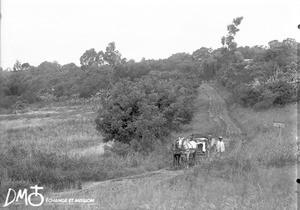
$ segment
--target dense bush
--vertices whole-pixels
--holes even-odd
[[[108,94],[109,96],[103,103],[103,108],[99,112],[96,120],[97,130],[101,131],[105,138],[104,141],[114,140],[126,143],[134,143],[136,148],[142,148],[142,150],[151,150],[153,142],[156,142],[157,140],[169,135],[172,130],[178,130],[182,124],[187,123],[191,120],[193,113],[193,101],[195,93],[191,87],[185,87],[178,81],[161,79],[155,76],[147,76],[135,82],[125,80],[118,82]]]
[[[25,101],[28,103],[33,103],[38,101],[39,100],[36,94],[36,93],[33,92],[29,90],[25,92],[20,98],[20,100]]]
[[[235,96],[239,101],[242,105],[247,106],[252,106],[261,100],[261,94],[260,90],[254,89],[247,85],[240,85],[238,89],[235,90]]]
[[[256,109],[265,109],[274,106],[281,106],[294,101],[298,100],[296,94],[297,90],[296,90],[299,77],[299,67],[297,66],[296,41],[292,39],[287,39],[280,42],[276,40],[269,43],[269,48],[260,48],[256,56],[249,62],[241,68],[237,68],[237,64],[233,63],[226,68],[223,84],[228,87],[235,89],[235,96],[242,105],[253,107]]]
[[[266,109],[270,107],[277,106],[281,106],[286,104],[297,100],[296,95],[297,90],[294,84],[284,80],[275,79],[277,80],[273,80],[261,81],[256,80],[256,83],[249,85],[241,85],[235,89],[235,96],[239,102],[243,105],[247,107],[248,106],[253,107],[258,110],[261,109]]]
[[[12,107],[13,104],[17,101],[17,97],[13,96],[3,96],[5,97],[1,97],[0,103],[0,107],[7,109]]]
[[[274,82],[267,85],[266,89],[270,90],[274,94],[276,94],[276,96],[274,100],[274,105],[283,105],[287,103],[291,102],[292,96],[296,94],[293,85],[285,81],[281,80]]]

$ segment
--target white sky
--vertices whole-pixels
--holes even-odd
[[[73,62],[79,66],[79,58],[86,50],[93,48],[104,51],[109,42],[116,41],[116,47],[124,57],[138,61],[143,57],[150,59],[166,58],[175,53],[182,52],[191,53],[201,47],[211,47],[215,49],[221,46],[221,37],[227,33],[226,28],[236,16],[244,16],[240,29],[235,39],[239,46],[267,45],[269,41],[276,39],[280,41],[287,38],[294,38],[299,42],[300,31],[297,27],[300,22],[300,0],[157,0],[17,0],[2,0],[2,26],[1,30],[2,46],[2,68],[12,67],[17,59],[23,63],[27,62],[35,67],[44,61],[58,61],[61,65]]]

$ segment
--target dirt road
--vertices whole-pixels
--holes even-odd
[[[242,133],[240,129],[232,120],[229,115],[224,99],[219,95],[215,89],[208,84],[204,84],[201,86],[203,90],[208,96],[210,100],[210,104],[208,112],[209,114],[210,123],[216,125],[214,126],[219,127],[220,131],[218,132],[228,135],[240,134]]]
[[[230,152],[236,152],[240,151],[245,136],[242,135],[243,133],[239,127],[234,122],[229,115],[229,112],[225,101],[211,85],[207,84],[203,84],[201,87],[204,92],[206,93],[209,98],[209,110],[208,108],[209,118],[210,124],[214,126],[214,130],[216,134],[223,136],[225,136],[225,145],[228,149],[229,147]]]

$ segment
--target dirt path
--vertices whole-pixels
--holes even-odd
[[[218,94],[216,90],[209,85],[207,84],[203,84],[202,87],[203,89],[210,99],[210,106],[209,111],[208,109],[209,115],[210,123],[215,125],[215,126],[219,127],[220,131],[219,132],[229,135],[241,134],[242,133],[240,128],[233,122],[228,113],[227,106],[226,108],[226,103],[222,97]]]
[[[57,193],[53,193],[46,197],[53,199],[64,198],[94,199],[93,205],[89,205],[88,209],[100,209],[103,207],[108,206],[114,209],[113,202],[118,206],[122,206],[122,202],[124,203],[126,199],[131,199],[130,195],[137,195],[136,193],[145,191],[146,187],[150,192],[153,186],[160,185],[168,180],[173,179],[186,172],[183,170],[174,171],[170,170],[165,169],[140,175],[121,178],[100,182],[89,183],[84,185],[82,190]],[[199,97],[205,95],[209,100],[209,104],[206,115],[208,116],[208,123],[214,128],[218,135],[238,135],[242,133],[239,127],[234,123],[230,117],[224,100],[210,84],[204,84],[199,87]],[[74,205],[49,203],[46,203],[43,209],[70,209],[74,208]],[[192,124],[197,124],[197,121],[203,121],[203,110],[200,110],[195,116]],[[198,127],[193,125],[191,132],[195,132]],[[142,207],[138,207],[138,209],[148,209]],[[202,100],[198,98],[196,102]],[[79,209],[80,207],[76,204]]]
[[[241,149],[245,136],[242,135],[243,133],[241,129],[234,122],[229,115],[229,112],[225,101],[218,93],[213,87],[208,84],[203,84],[201,87],[204,92],[206,93],[209,98],[209,103],[210,103],[208,111],[210,124],[214,125],[215,134],[223,136],[225,136],[225,147],[229,148],[230,152],[237,152]],[[228,153],[228,149],[227,150]]]

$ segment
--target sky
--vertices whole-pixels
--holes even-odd
[[[221,47],[221,37],[227,34],[227,25],[231,23],[233,19],[240,16],[244,17],[240,26],[240,30],[237,34],[235,40],[239,46],[247,46],[262,45],[267,46],[269,41],[276,40],[281,41],[287,38],[293,38],[300,42],[300,31],[297,27],[300,22],[300,0],[125,0],[0,0],[2,17],[1,22],[1,64],[3,68],[13,67],[16,60],[36,66],[45,61],[56,61],[62,65],[72,62],[80,66],[79,58],[87,50],[93,48],[97,51],[104,51],[109,42],[115,42],[116,48],[125,58],[140,61],[143,57],[147,59],[163,59],[180,52],[190,53],[202,47],[210,47],[214,49]]]

